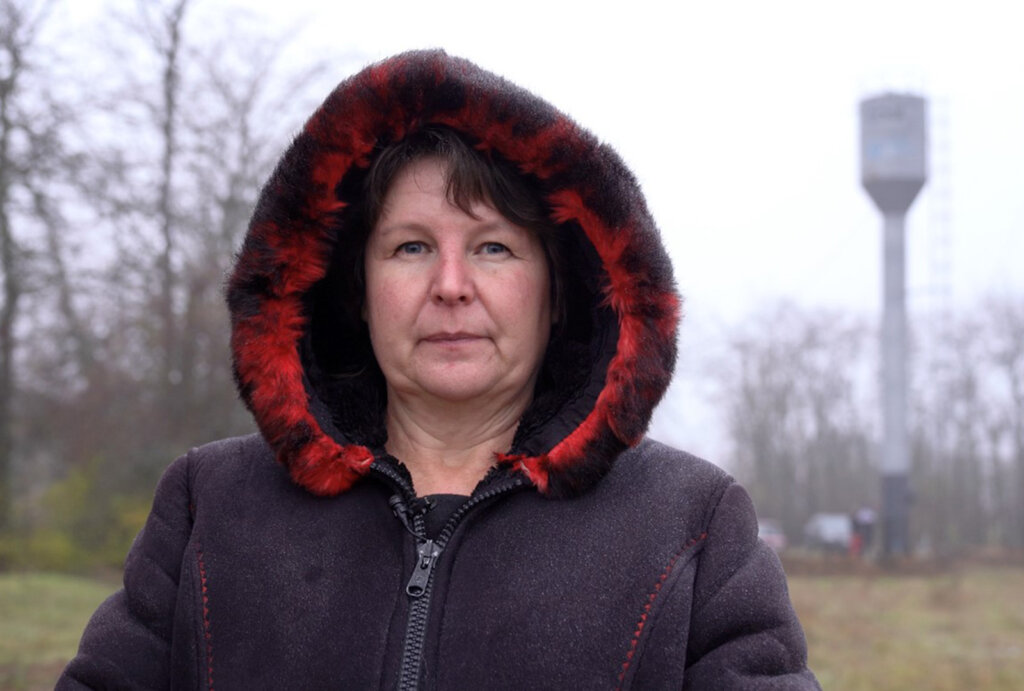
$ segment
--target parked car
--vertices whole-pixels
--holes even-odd
[[[850,515],[838,513],[819,513],[812,516],[805,526],[804,531],[805,542],[808,547],[814,549],[844,553],[848,551],[852,537],[852,525]]]
[[[758,537],[778,553],[787,547],[787,538],[779,523],[771,519],[760,519],[758,522]]]

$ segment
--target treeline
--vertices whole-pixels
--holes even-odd
[[[94,563],[117,564],[144,517],[156,478],[169,461],[196,443],[252,429],[234,393],[227,349],[227,317],[221,293],[223,278],[249,218],[260,185],[290,137],[327,88],[322,63],[286,68],[281,58],[288,41],[267,34],[265,25],[239,8],[172,0],[141,2],[109,10],[86,29],[62,25],[65,3],[33,0],[0,0],[0,566],[30,564],[59,568]],[[333,60],[331,78],[347,67],[341,54]]]
[[[881,436],[878,333],[874,325],[842,313],[808,310],[781,304],[772,311],[753,318],[733,332],[725,355],[714,369],[732,451],[730,468],[747,484],[761,515],[780,519],[790,540],[800,540],[805,522],[816,512],[851,513],[862,507],[880,509],[879,443]],[[912,546],[917,554],[942,557],[986,546],[1018,551],[1024,548],[1024,298],[1006,296],[982,301],[966,316],[931,317],[913,322],[909,385],[911,517]]]

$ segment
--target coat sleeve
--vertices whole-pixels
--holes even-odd
[[[805,637],[790,600],[785,575],[775,552],[758,539],[755,511],[747,492],[734,482],[723,493],[708,525],[706,541],[695,576],[694,598],[684,687],[698,689],[821,689],[807,665],[807,649]]]
[[[182,560],[191,532],[189,457],[181,457],[169,467],[158,484],[152,509],[144,527],[135,540],[126,560],[123,588],[102,603],[90,620],[82,636],[77,655],[66,667],[56,686],[57,691],[76,689],[163,689],[170,686],[171,639]]]

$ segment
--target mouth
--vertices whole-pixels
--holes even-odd
[[[484,337],[480,335],[464,332],[438,332],[422,338],[424,342],[440,344],[450,344],[454,345],[483,339]]]

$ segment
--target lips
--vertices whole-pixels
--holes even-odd
[[[453,344],[466,343],[485,338],[481,335],[464,332],[438,332],[425,337],[422,340],[429,343],[446,344]]]

